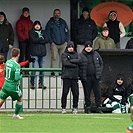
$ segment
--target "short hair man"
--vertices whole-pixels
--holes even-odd
[[[61,13],[60,9],[55,9],[53,12],[53,17],[51,17],[49,21],[47,23],[45,31],[46,31],[46,39],[48,39],[50,44],[52,45],[50,45],[51,53],[51,67],[54,68],[56,67],[57,55],[58,53],[59,55],[59,66],[61,69],[62,65],[62,61],[61,57],[63,52],[64,52],[67,45],[67,43],[69,40],[69,32],[67,24],[65,20],[61,18]],[[51,75],[54,75],[54,73],[51,73]]]
[[[22,74],[20,74],[20,66],[17,62],[19,58],[20,54],[20,50],[17,48],[13,48],[11,52],[11,57],[12,57],[11,59],[6,61],[6,63],[4,71],[5,80],[4,85],[1,92],[0,93],[0,107],[1,107],[7,98],[8,97],[10,96],[14,102],[16,99],[17,101],[15,109],[15,112],[13,116],[14,119],[23,119],[23,117],[21,117],[20,118],[19,113],[22,107],[22,93],[19,87],[18,83],[22,77]]]

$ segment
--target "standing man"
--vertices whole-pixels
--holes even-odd
[[[65,51],[63,52],[62,57],[62,75],[61,77],[63,81],[63,86],[61,102],[62,112],[64,115],[66,112],[67,100],[67,96],[69,92],[70,87],[72,92],[73,98],[73,107],[72,112],[73,114],[77,114],[78,103],[79,97],[79,93],[78,78],[78,74],[79,70],[78,65],[80,62],[78,58],[78,53],[74,51],[74,43],[71,41],[69,41]]]
[[[32,29],[33,25],[33,23],[30,19],[30,15],[29,8],[25,7],[22,9],[22,15],[21,15],[19,20],[17,21],[16,26],[16,30],[18,37],[19,44],[20,54],[19,62],[21,62],[25,60],[28,60],[30,55],[29,50],[29,46],[30,46],[28,34],[31,29]],[[30,65],[26,65],[27,69],[29,66]],[[25,74],[27,75],[28,73],[26,72]]]
[[[20,50],[16,48],[13,48],[11,52],[12,59],[8,60],[7,61],[5,65],[4,73],[5,79],[4,85],[1,92],[0,93],[0,107],[1,107],[7,98],[8,97],[10,96],[14,102],[16,99],[17,101],[15,109],[15,112],[13,116],[14,119],[23,119],[23,117],[21,117],[20,118],[19,113],[22,107],[22,93],[19,87],[19,82],[22,77],[22,74],[20,74],[20,66],[17,62],[19,58],[20,54]]]
[[[126,33],[125,30],[124,26],[123,25],[120,21],[117,20],[117,15],[116,11],[110,11],[109,16],[108,14],[108,18],[109,20],[105,23],[103,27],[108,27],[109,29],[109,35],[114,41],[116,45],[116,48],[119,49],[120,49],[120,38],[124,37]]]
[[[0,14],[0,52],[3,53],[4,53],[5,61],[7,60],[7,56],[8,54],[9,48],[12,48],[13,47],[14,39],[14,34],[12,26],[7,20],[6,15],[5,13],[1,11]]]
[[[46,36],[47,40],[49,40],[51,52],[51,68],[55,68],[56,67],[57,55],[58,53],[59,55],[59,66],[61,69],[62,65],[62,60],[61,58],[62,54],[65,50],[67,43],[69,40],[69,33],[67,24],[65,20],[61,18],[61,13],[60,9],[55,9],[53,13],[53,18],[52,16],[48,22],[47,21],[46,30]],[[51,75],[55,75],[56,74],[52,72]]]
[[[76,44],[75,49],[77,46],[77,52],[79,53],[84,49],[84,45],[86,41],[89,41],[93,43],[93,41],[96,37],[98,33],[97,27],[95,23],[89,16],[89,11],[88,7],[84,7],[82,10],[82,14],[78,20],[76,22],[74,30],[76,31],[74,31],[75,35],[75,46]]]
[[[95,103],[97,108],[96,112],[98,113],[102,113],[101,108],[100,110],[101,104],[101,92],[99,82],[100,78],[101,79],[103,68],[103,62],[101,57],[97,51],[93,51],[92,44],[91,42],[86,42],[85,45],[85,47],[79,55],[80,60],[81,58],[81,63],[79,65],[79,76],[83,86],[85,99],[85,113],[91,113],[91,102],[90,98],[91,90],[93,90],[95,98]]]

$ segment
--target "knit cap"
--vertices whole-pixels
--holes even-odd
[[[84,7],[82,10],[82,14],[85,10],[86,11],[89,13],[89,8],[88,7]]]

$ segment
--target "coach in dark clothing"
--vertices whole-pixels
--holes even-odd
[[[95,20],[92,20],[89,16],[89,9],[86,7],[85,6],[82,10],[82,14],[78,20],[77,18],[77,22],[76,20],[74,31],[75,35],[75,45],[77,45],[77,52],[79,53],[84,49],[84,45],[86,41],[88,41],[93,42],[93,41],[96,37],[98,33],[97,27],[94,21]]]
[[[76,114],[77,112],[79,96],[78,78],[78,65],[79,61],[78,57],[78,53],[74,51],[74,43],[71,41],[70,41],[67,46],[65,51],[62,55],[62,74],[61,78],[63,79],[63,89],[61,101],[62,105],[61,104],[62,108],[62,113],[66,113],[66,108],[67,96],[70,88],[71,86],[71,90],[73,95],[73,108],[72,113]]]
[[[80,63],[79,68],[79,73],[80,79],[82,83],[84,91],[85,99],[85,113],[90,113],[91,111],[91,104],[90,97],[91,91],[93,88],[95,98],[95,102],[97,107],[97,113],[102,113],[102,112],[99,107],[101,107],[101,92],[99,84],[99,80],[101,79],[103,68],[103,62],[101,57],[98,52],[94,51],[93,52],[92,43],[90,42],[86,42],[85,45],[85,47],[79,55],[79,58],[81,58],[82,63]]]

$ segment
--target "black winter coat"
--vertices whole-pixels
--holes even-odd
[[[85,44],[86,41],[90,41],[93,42],[93,41],[96,37],[98,33],[97,27],[95,23],[92,19],[88,18],[89,19],[84,19],[83,15],[81,15],[79,19],[76,21],[75,27],[74,31],[75,29],[75,39],[76,39],[75,43],[80,44]]]
[[[79,70],[78,65],[80,61],[78,58],[78,53],[76,52],[69,52],[68,53],[67,48],[64,53],[62,55],[62,74],[61,78],[64,79],[78,79],[78,72]]]
[[[48,42],[45,40],[44,31],[45,30],[42,30],[43,38],[39,38],[38,35],[34,30],[33,28],[32,31],[31,29],[29,33],[30,47],[30,54],[33,56],[45,56],[46,54],[46,46],[44,45]]]
[[[119,85],[116,83],[115,82],[113,86],[112,84],[112,86],[109,90],[109,98],[110,100],[120,102],[120,100],[118,100],[118,99],[114,97],[114,95],[118,95],[122,96],[122,101],[121,102],[124,106],[126,103],[126,99],[127,101],[126,94],[126,87],[122,84],[123,85]]]
[[[85,81],[87,81],[87,70],[88,62],[87,53],[84,48],[81,53],[80,52],[79,57],[82,62],[81,64],[80,62],[79,69],[79,74],[80,80]],[[101,57],[97,51],[92,51],[94,63],[95,67],[96,73],[95,72],[96,79],[100,80],[102,75],[103,67],[103,62]]]
[[[8,21],[4,21],[3,24],[0,25],[0,39],[3,45],[5,53],[6,52],[10,51],[9,50],[9,44],[12,45],[13,45],[14,41],[14,34],[12,26]]]

